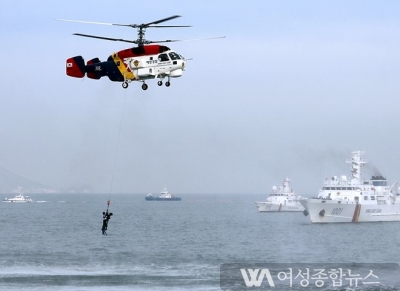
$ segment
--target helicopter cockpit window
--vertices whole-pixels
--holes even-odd
[[[176,60],[181,59],[179,55],[177,53],[173,52],[169,53],[169,55],[171,59],[172,60]]]
[[[160,54],[158,57],[158,61],[161,62],[169,61],[169,58],[167,54]]]

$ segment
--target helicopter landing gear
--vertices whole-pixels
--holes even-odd
[[[161,80],[157,82],[158,86],[162,86],[163,82]]]
[[[168,80],[165,84],[167,88],[168,87],[171,85],[170,80],[170,76],[168,76]]]
[[[148,85],[145,83],[142,84],[142,89],[145,90],[149,89],[148,88]]]
[[[122,84],[122,86],[124,89],[128,88],[128,84],[125,80]]]

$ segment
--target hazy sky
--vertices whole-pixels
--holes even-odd
[[[0,4],[1,46],[0,166],[29,179],[57,188],[88,185],[98,192],[156,193],[166,185],[172,193],[259,193],[266,196],[272,187],[288,175],[295,191],[306,196],[315,195],[326,177],[351,173],[345,161],[353,150],[364,149],[373,173],[381,172],[391,183],[400,178],[400,1],[388,1],[277,1],[101,1],[20,1],[2,0]],[[136,29],[54,21],[59,18],[118,23],[146,23],[177,14],[183,16],[164,24],[175,25],[194,25],[190,28],[148,29],[145,38],[154,40],[203,38],[226,35],[227,39],[173,43],[168,46],[190,59],[183,77],[172,80],[171,87],[158,87],[155,80],[148,82],[149,90],[143,91],[140,83],[131,83],[127,90],[105,78],[98,80],[69,78],[65,74],[65,59],[80,54],[87,60],[97,57],[105,61],[112,52],[127,48],[130,44],[77,37],[71,33],[82,33],[136,40]],[[112,180],[115,156],[115,172]]]

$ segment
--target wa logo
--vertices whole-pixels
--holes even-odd
[[[260,287],[263,282],[265,276],[267,279],[268,283],[271,287],[275,287],[272,277],[268,269],[257,269],[246,269],[240,269],[243,279],[244,280],[247,287]]]

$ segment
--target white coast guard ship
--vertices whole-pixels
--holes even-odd
[[[22,203],[31,202],[35,202],[33,199],[28,196],[24,196],[23,194],[22,187],[18,187],[17,191],[16,189],[17,194],[15,197],[11,198],[5,198],[4,197],[3,202],[14,203]]]
[[[372,176],[371,180],[361,181],[361,168],[368,162],[361,159],[361,155],[365,153],[359,150],[352,152],[352,159],[345,161],[351,164],[351,178],[349,182],[345,175],[338,178],[336,175],[329,180],[326,180],[322,188],[319,192],[318,198],[313,198],[305,199],[300,201],[305,208],[304,214],[309,216],[312,223],[363,222],[390,221],[400,221],[400,197],[397,181],[390,188],[385,178],[381,176]]]
[[[262,212],[267,212],[290,211],[304,211],[304,207],[299,203],[299,199],[302,199],[302,197],[294,193],[293,189],[290,186],[290,182],[289,178],[285,178],[282,182],[282,186],[279,187],[279,189],[275,186],[272,187],[272,191],[267,198],[266,201],[260,202],[255,202],[259,211]]]
[[[177,197],[169,193],[166,187],[161,191],[161,192],[159,196],[155,197],[150,193],[146,195],[145,200],[148,201],[181,201],[181,197]]]

